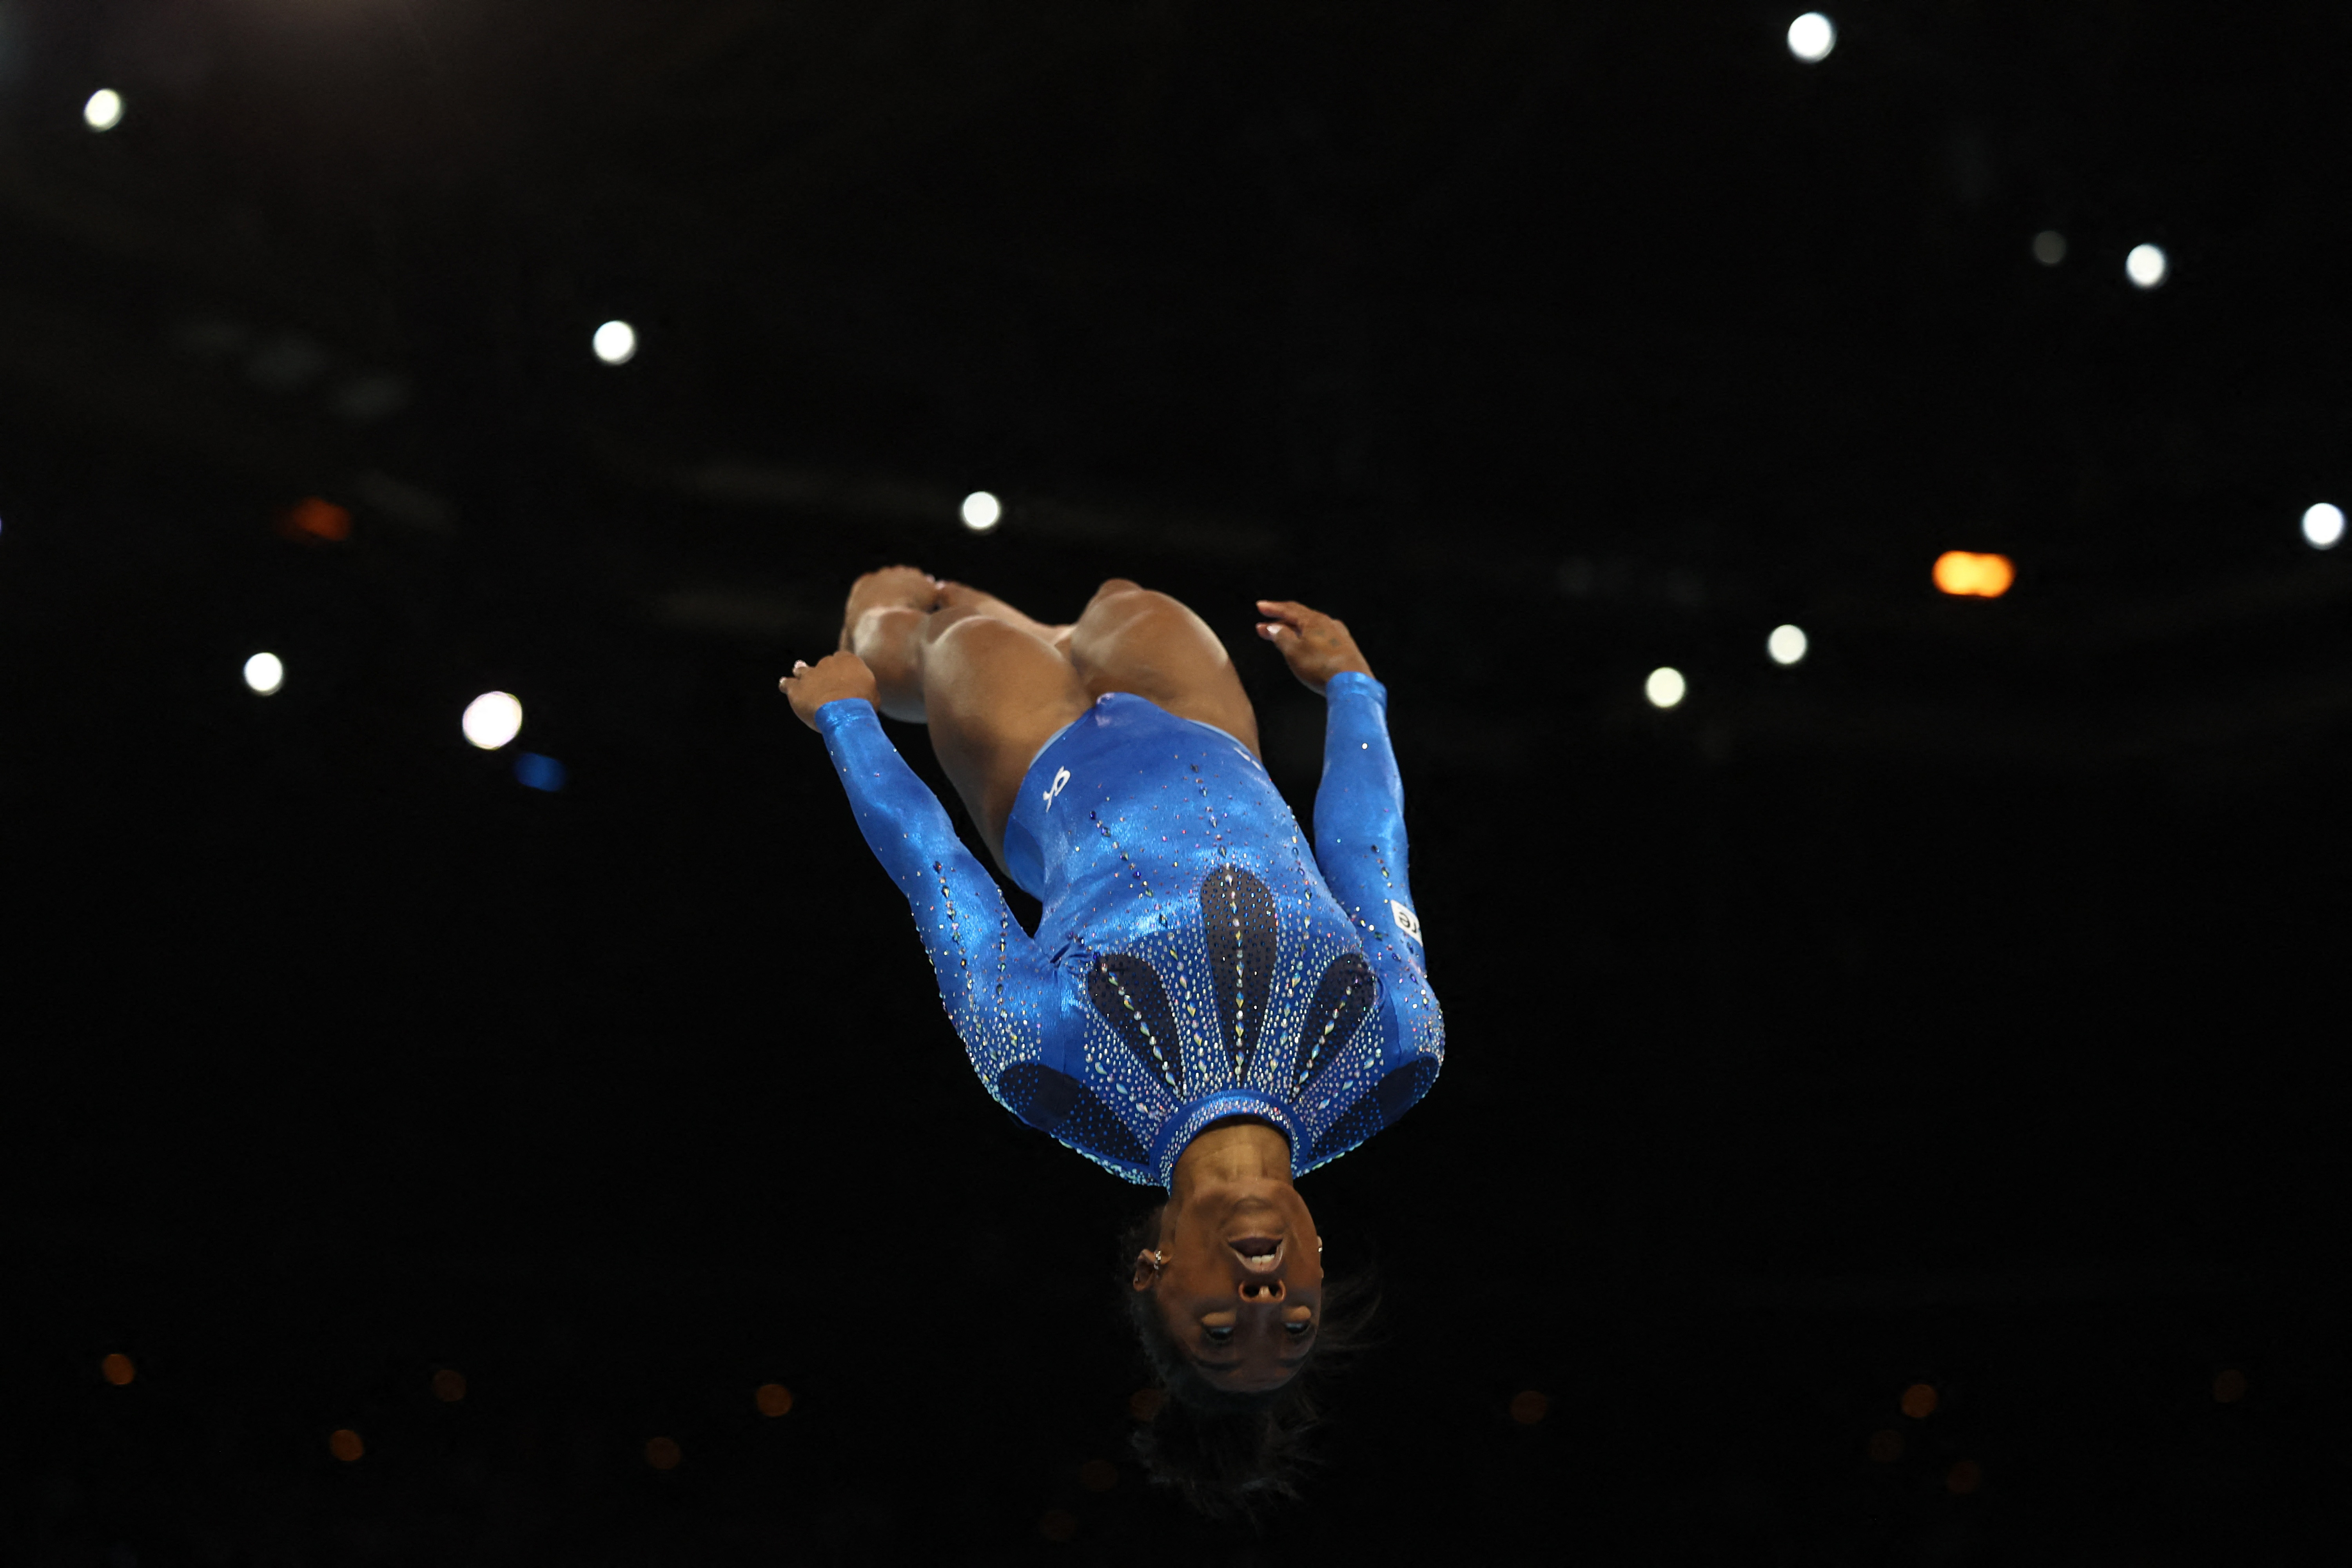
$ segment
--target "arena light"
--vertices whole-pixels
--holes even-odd
[[[285,537],[297,540],[312,539],[339,542],[348,540],[352,532],[352,515],[348,509],[320,497],[306,497],[288,509],[281,518],[279,532]]]
[[[1003,509],[998,498],[984,489],[969,494],[961,503],[961,516],[967,528],[976,532],[985,532],[995,527],[1002,519]]]
[[[500,690],[479,695],[465,710],[460,725],[467,739],[478,748],[494,751],[510,742],[520,731],[522,721],[522,707],[515,697]]]
[[[1686,683],[1680,672],[1671,667],[1662,667],[1651,672],[1644,684],[1644,694],[1653,705],[1662,710],[1671,709],[1678,705],[1686,694]]]
[[[1793,666],[1804,658],[1809,645],[1807,637],[1800,627],[1790,624],[1784,624],[1775,628],[1767,637],[1767,651],[1775,663],[1784,666]]]
[[[100,89],[90,95],[84,107],[83,117],[87,125],[93,131],[101,132],[110,130],[120,123],[124,110],[123,100],[119,93],[110,89]]]
[[[2126,258],[2126,270],[2130,280],[2142,289],[2153,289],[2164,282],[2168,274],[2168,259],[2162,248],[2151,244],[2142,244],[2134,247]]]
[[[2008,590],[2014,579],[2014,566],[2007,557],[1999,554],[1950,551],[1939,555],[1933,567],[1933,579],[1938,590],[1956,596],[1999,597]]]
[[[633,358],[637,347],[637,337],[632,326],[625,321],[614,320],[604,322],[596,329],[591,342],[596,357],[607,364],[617,365],[625,363]]]
[[[1807,63],[1815,63],[1825,58],[1834,47],[1836,35],[1834,26],[1827,16],[1818,12],[1810,12],[1801,16],[1791,22],[1787,31],[1787,47],[1795,58]]]
[[[2032,253],[2036,260],[2046,267],[2058,266],[2067,255],[2067,242],[2063,234],[2053,230],[2045,230],[2035,234],[2032,243]]]
[[[535,752],[525,752],[518,754],[514,766],[517,779],[523,786],[549,793],[560,791],[565,783],[567,771],[562,763],[555,759]]]
[[[2333,548],[2344,536],[2346,520],[2343,510],[2330,502],[2318,502],[2308,508],[2303,515],[2301,524],[2303,536],[2313,548],[2324,550]]]
[[[250,657],[243,665],[243,678],[252,690],[262,695],[273,694],[282,687],[284,673],[282,662],[274,653],[261,652]]]

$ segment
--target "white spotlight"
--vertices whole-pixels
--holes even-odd
[[[634,356],[637,344],[636,335],[629,323],[616,320],[603,323],[593,333],[593,345],[596,356],[604,363],[614,365],[625,363]]]
[[[2346,522],[2345,515],[2341,509],[2332,503],[2319,502],[2307,509],[2302,517],[2302,531],[2305,539],[2315,549],[2328,549],[2334,547],[2343,537]]]
[[[120,122],[125,108],[120,93],[109,89],[100,89],[87,100],[83,112],[86,124],[94,131],[104,132],[111,129]]]
[[[249,688],[258,694],[267,695],[274,693],[282,687],[284,673],[282,661],[273,653],[262,652],[250,657],[244,664],[243,676]]]
[[[2067,252],[2067,243],[2063,236],[2056,231],[2046,230],[2036,234],[2032,243],[2032,253],[2036,260],[2044,266],[2054,267],[2063,261]]]
[[[2134,247],[2127,256],[2126,263],[2126,273],[2132,282],[2143,289],[2152,289],[2164,282],[2168,271],[2168,262],[2164,250],[2151,244],[2143,244]]]
[[[1787,32],[1787,45],[1792,55],[1808,63],[1818,62],[1831,52],[1835,43],[1835,27],[1827,16],[1818,12],[1809,12],[1793,20]]]
[[[1808,646],[1808,639],[1802,630],[1794,625],[1785,624],[1775,628],[1768,637],[1767,647],[1770,658],[1781,666],[1791,666],[1804,658]]]
[[[991,493],[983,490],[974,492],[965,498],[961,505],[961,515],[966,526],[975,532],[984,532],[993,528],[1001,520],[1003,509],[999,500]]]
[[[511,742],[519,732],[522,722],[522,707],[515,697],[499,690],[480,695],[467,707],[460,724],[467,740],[483,750],[495,750]]]
[[[1645,681],[1644,693],[1648,700],[1658,709],[1671,709],[1682,701],[1686,692],[1686,682],[1681,673],[1670,667],[1661,667],[1651,673]]]

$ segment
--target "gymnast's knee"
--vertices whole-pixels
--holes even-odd
[[[1112,578],[1104,581],[1097,589],[1089,605],[1097,604],[1109,597],[1121,594],[1145,591],[1133,580],[1119,578]]]

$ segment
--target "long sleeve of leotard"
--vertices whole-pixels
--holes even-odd
[[[1051,1057],[1043,1024],[1050,1016],[1056,979],[1050,962],[1014,919],[997,883],[960,839],[944,808],[890,742],[871,703],[854,698],[824,703],[816,710],[817,724],[866,841],[908,900],[937,980],[940,998],[978,1073],[983,1057],[995,1065]],[[1006,1104],[990,1074],[980,1072],[991,1096]]]
[[[1435,1079],[1444,1053],[1443,1018],[1426,977],[1422,932],[1409,884],[1402,783],[1386,727],[1386,688],[1369,675],[1349,672],[1333,677],[1327,685],[1327,730],[1324,768],[1314,807],[1314,851],[1327,885],[1361,932],[1366,953],[1381,981],[1387,1025],[1379,1100],[1382,1125],[1391,1124],[1423,1096]]]

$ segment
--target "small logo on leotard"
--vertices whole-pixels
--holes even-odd
[[[1059,769],[1052,785],[1044,795],[1045,808],[1049,810],[1056,796],[1069,782],[1071,777],[1069,771],[1066,768]]]
[[[1399,929],[1416,942],[1422,941],[1422,933],[1417,918],[1413,912],[1400,902],[1392,900],[1391,905],[1395,922]]]

